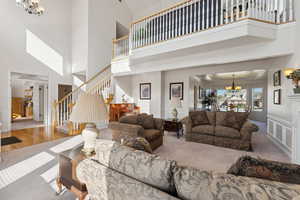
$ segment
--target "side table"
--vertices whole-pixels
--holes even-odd
[[[81,150],[83,146],[84,145],[80,145],[71,149],[63,152],[59,154],[59,175],[56,180],[57,185],[59,190],[57,194],[61,193],[62,189],[62,186],[64,186],[78,197],[79,200],[84,200],[84,199],[88,193],[87,189],[85,184],[80,182],[77,178],[76,173],[76,168],[79,163],[83,160],[87,158],[88,158]]]
[[[183,136],[183,126],[181,122],[177,120],[170,119],[166,119],[164,123],[164,129],[165,131],[169,131],[176,132],[177,138],[181,138],[179,137]]]

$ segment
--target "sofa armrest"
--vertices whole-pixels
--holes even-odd
[[[154,119],[155,128],[159,130],[163,130],[164,126],[163,128],[164,124],[164,120],[163,119],[155,118]]]
[[[241,129],[241,132],[240,130],[243,139],[250,139],[252,135],[253,132],[257,132],[259,130],[258,126],[254,124],[249,121],[248,121],[245,123],[244,124]]]
[[[120,139],[126,137],[144,137],[144,129],[143,127],[139,125],[122,123],[116,122],[110,122],[108,127],[113,130],[113,139],[120,142]]]
[[[137,179],[133,178],[128,175],[117,171],[107,167],[100,163],[91,159],[86,159],[79,163],[76,169],[77,176],[79,181],[86,184],[90,199],[97,200],[129,200],[138,199],[157,200],[161,199],[166,200],[180,200],[170,195],[169,194],[149,185],[139,181]]]

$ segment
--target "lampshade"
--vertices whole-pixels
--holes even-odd
[[[174,108],[181,108],[182,106],[180,97],[172,97],[171,102],[171,107]]]
[[[75,105],[70,117],[70,121],[78,123],[97,123],[107,119],[108,114],[107,112],[107,108],[104,102],[102,95],[94,95],[88,94],[84,93],[86,94],[81,95]]]

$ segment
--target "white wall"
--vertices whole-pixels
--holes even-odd
[[[125,3],[120,3],[119,1],[103,0],[89,0],[88,11],[88,65],[87,76],[88,78],[92,77],[95,73],[99,71],[111,63],[112,53],[112,39],[115,39],[116,35],[116,23],[117,21],[124,26],[129,28],[129,25],[132,20],[130,11]]]
[[[162,86],[161,88],[162,82],[162,73],[160,72],[155,72],[151,73],[147,73],[139,75],[133,75],[132,78],[131,82],[132,94],[133,99],[136,104],[141,107],[141,112],[144,113],[153,114],[155,118],[156,117],[160,118],[162,116],[162,112],[161,108],[162,100],[161,95],[162,97]],[[151,100],[140,100],[140,83],[151,83]]]
[[[88,5],[89,1],[85,0],[72,0],[72,5],[71,3],[72,9],[72,72],[75,73],[88,70],[87,69],[88,63]]]
[[[3,123],[3,130],[6,131],[10,129],[11,103],[10,73],[13,72],[27,73],[48,76],[49,80],[49,102],[53,102],[57,97],[57,87],[58,83],[66,84],[71,83],[71,22],[71,11],[70,7],[72,0],[66,0],[62,1],[58,0],[44,0],[42,3],[46,10],[45,14],[39,17],[27,14],[22,8],[16,6],[15,1],[9,0],[2,0],[0,10],[0,18],[7,20],[2,20],[0,28],[0,42],[2,50],[0,54],[0,119]],[[53,63],[42,63],[44,62],[53,61],[52,56],[62,58],[62,64],[53,66]],[[62,74],[58,73],[53,68],[57,66],[62,66]],[[32,54],[27,53],[26,47],[31,48],[27,50]],[[51,110],[51,104],[49,104],[49,110]],[[44,51],[48,50],[48,54]],[[49,115],[49,122],[51,118]]]

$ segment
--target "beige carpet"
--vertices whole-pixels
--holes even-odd
[[[0,165],[0,199],[19,200],[19,199],[26,200],[38,199],[41,200],[74,200],[75,198],[73,194],[67,191],[58,196],[55,195],[56,186],[55,181],[57,174],[57,153],[76,144],[80,143],[81,136],[76,136],[72,138],[66,138],[59,140],[36,145],[9,152],[2,153],[3,162]],[[253,144],[254,152],[246,152],[217,147],[209,145],[190,142],[185,142],[183,138],[177,139],[175,133],[165,133],[164,145],[154,152],[164,158],[175,160],[180,164],[208,170],[214,170],[220,172],[225,172],[232,163],[240,156],[248,154],[274,160],[289,162],[289,158],[270,141],[264,133],[255,133],[253,136]],[[106,129],[101,131],[101,138],[106,139],[110,139],[111,135],[110,131]]]

